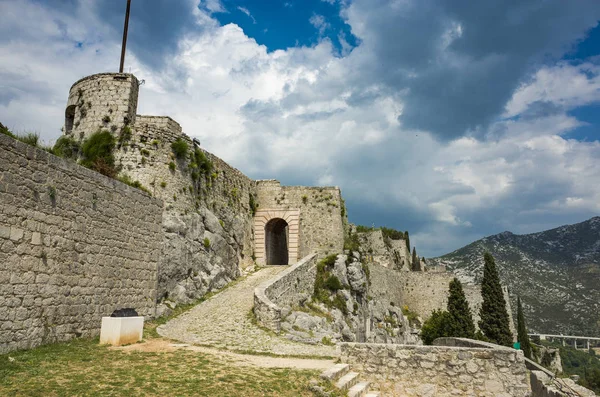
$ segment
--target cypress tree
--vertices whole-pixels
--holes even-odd
[[[410,243],[409,232],[407,231],[405,231],[405,240],[408,253],[409,251],[410,253]]]
[[[492,342],[500,345],[511,346],[513,340],[509,325],[509,318],[503,293],[494,259],[490,253],[486,252],[484,255],[484,268],[483,279],[481,287],[481,292],[483,300],[480,312],[480,316],[479,327],[486,338]]]
[[[523,350],[525,357],[531,359],[531,354],[532,352],[531,345],[527,331],[524,315],[521,302],[519,296],[518,298],[517,305],[518,309],[517,320],[517,338],[520,345],[521,350]]]
[[[454,278],[449,285],[449,294],[447,308],[450,319],[450,323],[448,333],[454,337],[475,338],[475,326],[473,320],[471,311],[463,290],[462,285],[458,279]]]
[[[415,271],[421,271],[420,266],[418,258],[415,247],[413,247],[412,256],[412,270]]]

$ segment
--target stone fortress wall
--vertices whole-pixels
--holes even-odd
[[[283,186],[276,180],[257,181],[257,190],[259,210],[299,210],[300,214],[299,243],[299,257],[302,258],[316,251],[320,256],[342,252],[344,244],[344,225],[345,209],[339,187],[317,187]]]
[[[342,343],[340,346],[342,362],[351,364],[354,371],[359,371],[386,396],[435,396],[440,397],[461,396],[502,397],[525,396],[529,388],[523,352],[499,346],[489,347],[420,346],[410,345]]]
[[[115,310],[128,307],[135,308],[141,316],[153,317],[155,313],[157,270],[161,247],[162,233],[161,227],[162,203],[143,192],[97,173],[0,134],[0,354],[17,349],[29,348],[45,343],[67,340],[74,337],[98,335],[101,317],[109,315]]]

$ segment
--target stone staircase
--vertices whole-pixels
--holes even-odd
[[[360,382],[359,380],[360,374],[356,372],[352,372],[350,364],[337,364],[322,373],[321,378],[329,381],[335,384],[336,388],[342,391],[347,391],[348,397],[380,397],[380,393],[376,391],[370,391],[370,383],[366,381]]]

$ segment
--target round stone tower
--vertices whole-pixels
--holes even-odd
[[[115,73],[103,73],[85,77],[78,81],[71,87],[65,114],[64,134],[78,139],[82,139],[101,129],[110,131],[114,134],[118,134],[125,126],[132,125],[135,121],[137,109],[139,86],[138,80],[133,74]]]

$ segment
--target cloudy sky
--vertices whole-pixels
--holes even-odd
[[[419,253],[427,257],[444,254],[483,236],[509,230],[519,234],[582,221],[600,212],[600,0],[485,0],[133,0],[126,70],[146,81],[141,90],[139,114],[170,115],[181,123],[186,133],[200,139],[204,147],[256,179],[275,178],[285,184],[339,185],[347,201],[351,222],[409,230]],[[71,84],[85,75],[118,70],[125,0],[0,0],[0,122],[17,132],[36,130],[47,143],[57,139],[64,119],[64,109]]]

